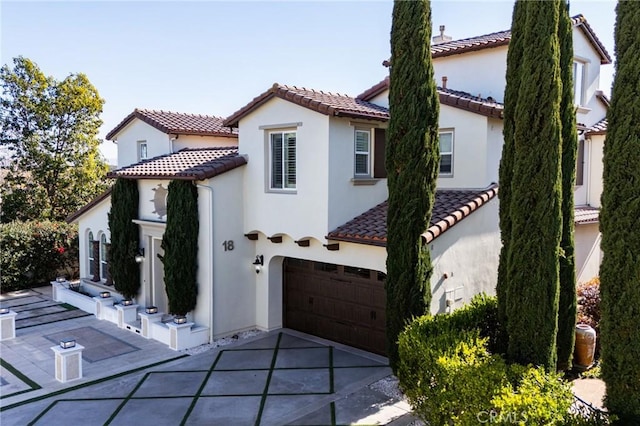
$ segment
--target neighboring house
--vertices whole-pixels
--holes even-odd
[[[140,198],[139,224],[141,247],[145,249],[138,305],[154,305],[166,313],[167,303],[164,287],[160,244],[166,221],[166,189],[171,179],[191,179],[198,187],[199,201],[198,303],[189,320],[208,330],[209,340],[255,327],[266,330],[288,327],[375,352],[384,353],[387,185],[384,159],[388,109],[388,78],[355,97],[276,84],[226,119],[136,109],[106,137],[118,143],[118,169],[109,173],[110,178],[137,179]],[[506,58],[509,31],[493,35],[438,44],[433,47],[434,65],[440,86],[440,174],[431,223],[423,235],[433,260],[431,313],[446,312],[459,306],[478,292],[494,293],[500,244],[498,220],[498,170],[501,152],[504,78],[499,86]],[[574,18],[576,55],[582,62],[581,72],[585,83],[578,112],[583,131],[581,136],[582,180],[576,188],[577,224],[578,257],[586,259],[578,274],[590,274],[599,260],[597,217],[601,167],[601,146],[604,138],[606,99],[596,92],[600,63],[611,62],[583,17]],[[108,265],[104,257],[110,240],[106,223],[111,199],[106,192],[69,219],[78,222],[81,235],[81,275],[85,281],[104,280],[104,288],[109,288]],[[471,77],[462,74],[475,62],[479,66]]]

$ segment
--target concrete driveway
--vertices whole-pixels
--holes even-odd
[[[1,425],[130,425],[136,423],[161,425],[287,425],[385,424],[406,414],[410,407],[399,398],[387,395],[368,386],[391,374],[386,358],[286,329],[266,333],[196,355],[188,356],[89,316],[62,319],[17,330],[17,339],[1,343],[2,373],[0,420]],[[53,353],[50,348],[59,336],[76,332],[78,342],[87,348],[88,358],[83,359],[84,379],[62,384],[53,379]]]

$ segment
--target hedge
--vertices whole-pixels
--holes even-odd
[[[0,224],[0,284],[2,292],[13,291],[47,283],[59,276],[64,276],[69,279],[74,279],[79,276],[78,263],[78,233],[77,226],[63,222],[38,221],[22,222],[17,221],[5,224]]]

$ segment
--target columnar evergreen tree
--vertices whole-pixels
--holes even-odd
[[[620,417],[620,424],[640,424],[640,328],[637,321],[640,316],[640,263],[637,258],[640,251],[640,150],[640,71],[640,2],[630,1],[619,1],[617,7],[615,34],[616,73],[612,91],[611,105],[608,112],[608,127],[604,152],[603,190],[600,223],[602,238],[601,246],[604,256],[600,269],[602,318],[601,325],[602,371],[607,390],[605,403],[609,411]]]
[[[519,6],[525,8],[524,50],[521,62],[521,74],[515,120],[514,149],[510,196],[511,238],[509,244],[507,275],[509,279],[507,306],[508,358],[513,362],[541,365],[550,370],[556,368],[556,341],[558,316],[559,274],[558,254],[562,227],[561,212],[561,178],[560,167],[561,145],[560,98],[561,89],[558,38],[559,0],[549,1],[528,1]]]
[[[559,269],[560,284],[558,316],[557,353],[557,365],[559,370],[567,370],[571,367],[575,338],[575,327],[577,316],[576,278],[575,263],[574,231],[575,227],[574,216],[574,191],[576,167],[577,143],[578,138],[576,126],[576,117],[574,103],[573,70],[573,53],[572,24],[567,5],[564,0],[559,3],[559,12],[558,35],[560,51],[560,71],[562,86],[560,111],[562,130],[561,148],[562,152],[561,163],[562,187],[562,224],[561,251],[559,259]]]
[[[185,315],[195,308],[197,299],[198,238],[199,230],[197,188],[192,181],[178,180],[172,180],[168,186],[166,227],[162,241],[164,252],[162,259],[164,266],[164,278],[170,314]]]
[[[398,362],[397,337],[411,317],[424,314],[429,308],[431,299],[430,279],[432,268],[428,246],[422,245],[421,234],[427,229],[434,201],[439,162],[438,122],[439,102],[435,84],[430,49],[431,23],[430,1],[394,1],[391,37],[390,108],[389,136],[386,151],[386,163],[389,192],[387,228],[387,278],[386,282],[387,302],[387,350],[391,366],[395,370]]]
[[[507,261],[511,236],[511,222],[510,211],[511,185],[514,150],[515,113],[518,97],[518,92],[520,85],[520,67],[524,48],[523,43],[523,33],[525,21],[523,0],[519,0],[515,3],[512,17],[511,38],[509,45],[507,57],[506,85],[504,103],[504,119],[503,136],[504,142],[499,171],[499,214],[502,245],[499,260],[498,278],[496,289],[498,304],[498,319],[500,327],[499,340],[499,348],[500,352],[506,352],[508,339],[506,328],[507,318],[506,319],[507,289],[509,282],[507,275]]]
[[[108,215],[108,222],[111,238],[111,245],[108,253],[111,275],[113,279],[115,288],[126,298],[133,298],[138,294],[140,287],[140,266],[135,260],[139,245],[139,229],[133,220],[138,218],[139,194],[136,180],[117,178],[111,192],[111,209]]]

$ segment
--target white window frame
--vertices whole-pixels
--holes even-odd
[[[106,247],[107,241],[105,233],[101,233],[100,236],[99,252],[100,258],[100,276],[101,280],[106,281],[107,277],[107,273],[106,275],[108,261],[106,253]]]
[[[92,266],[94,261],[93,252],[93,232],[90,230],[88,230],[87,235],[87,254],[88,270],[87,272],[88,276],[92,276]]]
[[[454,148],[455,142],[454,144],[455,139],[454,130],[440,130],[438,134],[439,138],[440,163],[443,155],[449,155],[451,158],[451,168],[450,172],[444,173],[440,172],[440,164],[438,170],[438,175],[444,177],[452,177],[454,168]],[[451,151],[443,151],[441,148],[440,137],[445,134],[451,134]]]
[[[574,104],[577,106],[584,106],[586,97],[585,92],[585,83],[587,75],[586,73],[587,69],[587,63],[584,61],[578,59],[574,59],[572,67],[573,73],[573,80]]]
[[[268,134],[268,151],[269,171],[268,178],[269,182],[268,187],[270,191],[279,192],[294,192],[297,188],[297,131],[293,130],[284,130],[280,131],[270,131]],[[275,170],[274,165],[274,144],[276,141],[273,137],[280,134],[282,146],[280,148],[280,171]],[[293,134],[293,160],[287,158],[291,153],[289,145],[291,138]],[[280,183],[277,185],[275,178],[276,174],[280,174]],[[293,167],[293,173],[290,172]],[[291,162],[293,163],[291,168]]]
[[[148,145],[146,140],[139,140],[137,142],[138,156],[138,160],[141,161],[148,159]],[[143,153],[143,147],[144,149],[144,156]]]
[[[372,173],[371,171],[372,145],[371,130],[355,129],[354,138],[354,177],[371,177]],[[367,151],[359,151],[357,142],[358,140],[358,134],[367,134]],[[358,157],[363,157],[367,158],[364,164],[366,165],[366,171],[358,171]]]

